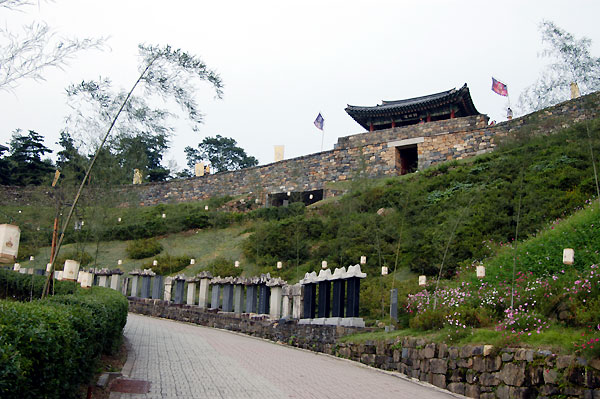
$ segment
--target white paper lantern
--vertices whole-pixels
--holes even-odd
[[[152,262],[153,266],[157,266],[158,263],[157,260],[153,260],[153,264]]]
[[[366,264],[366,256],[361,256],[360,260],[360,264],[362,265]]]
[[[65,262],[64,267],[63,274],[61,278],[63,279],[75,281],[77,280],[80,265],[79,262],[75,261],[76,260],[67,259]]]
[[[563,251],[563,263],[567,265],[572,265],[574,262],[574,249],[570,248],[565,248]]]
[[[162,213],[162,217],[163,219],[166,218],[166,214],[164,213]]]
[[[484,278],[485,276],[485,266],[484,266],[481,265],[476,267],[476,276],[479,278]]]
[[[122,220],[122,219],[120,216],[118,219],[119,224],[121,222]]]
[[[20,230],[18,226],[9,224],[0,224],[0,260],[9,263],[13,262],[17,259],[20,237]]]
[[[117,263],[118,265],[122,265],[122,261],[120,258]]]
[[[322,269],[327,269],[327,261],[322,261],[322,266],[321,264]]]
[[[310,194],[309,197],[310,201],[311,200],[314,198],[313,194]]]
[[[51,263],[47,263],[46,272],[50,272],[52,264]]]
[[[194,265],[195,264],[195,260],[196,259],[192,258],[190,260],[190,265]]]
[[[382,266],[381,273],[383,276],[388,275],[388,267],[386,266]]]
[[[240,262],[239,261],[235,261],[234,264],[234,265],[237,269],[240,265]]]
[[[209,210],[209,206],[207,205],[206,204],[204,208],[207,212]]]
[[[32,261],[36,260],[35,259],[35,257],[34,256],[30,256],[29,260]]]
[[[19,271],[20,269],[20,265],[19,263],[15,263],[13,269],[15,271]]]
[[[283,265],[282,267],[282,263],[283,262],[279,261],[277,263],[277,269],[282,269]]]
[[[289,197],[291,196],[291,192],[288,191],[287,194],[288,198]]]
[[[420,275],[419,278],[419,285],[421,286],[425,286],[426,284],[426,276],[424,275]]]

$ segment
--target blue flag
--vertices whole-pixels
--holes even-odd
[[[317,117],[314,122],[314,124],[318,129],[323,130],[324,123],[324,119],[320,113],[319,113]]]

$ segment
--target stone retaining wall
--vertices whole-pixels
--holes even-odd
[[[467,345],[462,347],[431,343],[415,338],[400,338],[384,341],[366,341],[362,343],[341,343],[338,338],[357,332],[369,331],[369,328],[358,328],[311,325],[300,325],[294,320],[269,320],[267,316],[225,313],[187,305],[173,305],[161,300],[129,298],[129,308],[131,312],[225,329],[259,337],[290,345],[349,359],[386,370],[397,371],[408,376],[468,397],[486,399],[520,399],[542,397],[594,399],[600,399],[600,359],[588,360],[571,356],[557,356],[548,351],[537,351],[519,348],[508,348],[498,349],[488,345]]]

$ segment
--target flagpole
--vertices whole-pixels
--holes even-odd
[[[323,150],[324,134],[324,129],[322,129],[322,136],[321,149],[321,153]]]

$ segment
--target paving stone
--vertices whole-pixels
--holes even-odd
[[[129,313],[124,333],[131,346],[123,372],[127,378],[151,381],[150,392],[146,394],[135,394],[111,393],[110,399],[201,398],[349,398],[355,397],[400,398],[452,398],[451,394],[440,391],[348,361],[297,349],[250,337],[215,329]],[[445,385],[445,375],[441,375],[436,379],[439,384]]]

